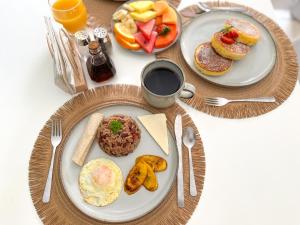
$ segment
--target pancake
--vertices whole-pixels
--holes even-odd
[[[234,60],[240,60],[245,57],[250,50],[250,48],[249,46],[242,43],[238,42],[231,44],[227,44],[221,41],[221,38],[223,34],[222,32],[218,32],[214,34],[211,41],[212,46],[217,53],[226,58]]]
[[[260,37],[260,33],[257,27],[251,23],[245,20],[235,19],[237,18],[233,18],[228,20],[225,22],[225,27],[230,27],[230,26],[234,27],[230,29],[237,31],[236,32],[240,35],[239,36],[237,39],[237,41],[247,45],[249,45],[251,46],[256,44]]]
[[[196,48],[194,56],[194,61],[195,65],[197,68],[199,70],[204,74],[212,76],[219,76],[224,74],[229,71],[232,65],[233,61],[225,58],[216,53],[214,49],[212,47],[210,42],[206,42],[201,44]]]

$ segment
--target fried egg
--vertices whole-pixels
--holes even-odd
[[[104,158],[99,158],[91,161],[84,165],[80,173],[79,180],[79,185],[81,194],[85,202],[95,206],[104,206],[110,204],[116,200],[120,194],[122,188],[123,180],[122,173],[119,167],[112,161],[108,159]]]

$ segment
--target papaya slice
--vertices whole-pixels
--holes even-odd
[[[169,28],[169,31],[163,35],[158,35],[158,36],[155,43],[155,47],[158,48],[163,48],[168,46],[169,45],[176,39],[177,35],[177,26],[173,24],[169,24],[167,25],[162,25]]]
[[[159,17],[156,17],[155,25],[157,26],[162,24],[162,16],[157,16]]]

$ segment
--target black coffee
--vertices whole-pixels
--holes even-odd
[[[159,95],[169,95],[175,93],[180,88],[181,84],[181,80],[179,75],[173,71],[169,69],[165,68],[157,68],[152,70],[147,73],[144,79],[144,83],[147,89],[151,91],[153,93]]]

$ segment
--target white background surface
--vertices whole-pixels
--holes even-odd
[[[218,119],[194,110],[186,105],[182,104],[192,117],[198,126],[204,144],[207,165],[204,189],[198,206],[188,224],[193,225],[300,225],[300,182],[299,178],[300,164],[300,105],[300,92],[298,83],[296,88],[290,98],[277,109],[265,115],[256,118],[239,120]],[[53,83],[52,64],[45,40],[45,30],[42,16],[48,13],[47,0],[15,0],[13,1],[0,1],[0,25],[1,29],[0,42],[0,73],[1,79],[0,98],[0,181],[0,224],[7,225],[42,225],[41,221],[36,213],[30,197],[28,182],[28,164],[32,148],[39,131],[45,122],[55,110],[71,97],[58,89]],[[139,57],[115,46],[114,51],[114,60],[118,66],[117,71],[119,75],[108,83],[122,83],[139,84],[139,75],[143,65],[154,58],[146,56]],[[274,18],[273,9],[270,0],[238,0],[257,9]],[[184,0],[182,7],[194,1]]]

